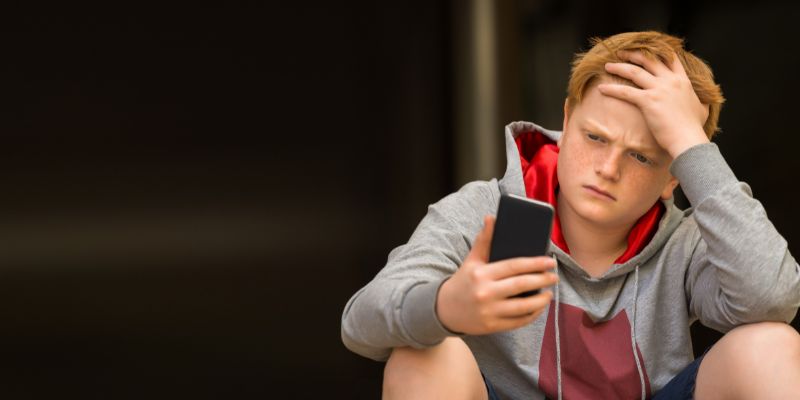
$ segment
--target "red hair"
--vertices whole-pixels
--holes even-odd
[[[672,62],[672,54],[676,55],[682,64],[700,102],[709,106],[709,115],[703,127],[709,140],[720,130],[717,125],[722,104],[725,100],[720,87],[714,80],[713,73],[707,63],[684,49],[682,39],[663,33],[652,31],[623,33],[604,38],[590,38],[591,49],[586,52],[576,54],[572,64],[571,76],[568,85],[567,109],[571,110],[580,103],[587,90],[602,78],[606,78],[636,86],[633,82],[605,72],[605,64],[609,62],[625,62],[617,56],[617,50],[640,51],[647,57],[657,58],[666,63]]]

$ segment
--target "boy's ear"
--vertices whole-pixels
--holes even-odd
[[[671,176],[664,189],[664,190],[661,195],[661,199],[666,200],[672,197],[675,189],[678,185],[679,184],[678,179],[673,176]]]

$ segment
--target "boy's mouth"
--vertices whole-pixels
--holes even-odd
[[[583,187],[590,191],[591,191],[599,195],[604,196],[616,202],[616,198],[607,192],[600,189],[594,186],[590,185],[584,185]]]

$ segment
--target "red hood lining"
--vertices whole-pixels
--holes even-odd
[[[558,190],[557,165],[559,149],[555,141],[549,138],[539,131],[526,131],[520,133],[515,139],[520,158],[524,184],[527,197],[551,204],[556,210],[551,236],[551,240],[560,248],[569,255],[569,249],[563,235],[558,215],[557,208],[556,194]],[[626,251],[614,262],[620,264],[626,262],[640,252],[650,241],[657,231],[659,222],[665,211],[665,207],[659,200],[634,225],[627,237],[628,246]]]

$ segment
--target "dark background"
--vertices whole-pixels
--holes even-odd
[[[128,5],[7,8],[0,18],[3,104],[0,155],[0,395],[4,398],[279,398],[378,398],[383,365],[348,352],[340,342],[340,316],[346,301],[382,267],[390,250],[406,241],[430,204],[461,186],[452,143],[458,140],[454,75],[466,67],[453,54],[466,39],[459,25],[462,2],[412,0],[401,2],[296,2],[291,5],[157,6]],[[723,132],[716,140],[740,179],[749,182],[793,252],[798,255],[800,217],[794,210],[798,166],[795,99],[799,89],[797,21],[800,7],[783,2],[639,1],[508,1],[497,15],[504,39],[498,56],[503,84],[497,139],[502,144],[502,126],[510,120],[530,120],[558,129],[571,54],[586,47],[588,37],[630,30],[655,29],[686,37],[688,47],[711,64],[728,100],[720,116]],[[719,336],[696,325],[697,351]]]

